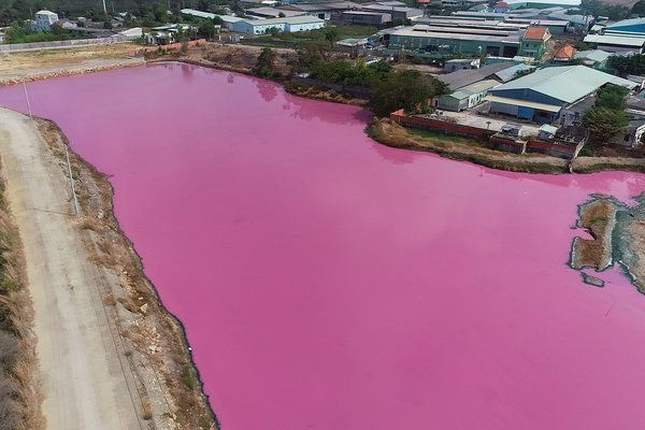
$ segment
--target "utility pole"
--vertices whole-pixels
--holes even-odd
[[[107,11],[106,2],[107,1],[103,0],[103,9],[105,14],[107,15]]]
[[[28,109],[28,111],[30,119],[33,119],[28,93],[26,83],[23,77],[22,85],[23,83],[23,88],[25,96]]]

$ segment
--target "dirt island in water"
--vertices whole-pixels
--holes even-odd
[[[587,239],[580,237],[575,237],[572,244],[571,258],[569,263],[572,268],[579,270],[591,268],[600,273],[618,263],[630,278],[632,283],[641,293],[645,294],[645,264],[640,256],[645,248],[645,193],[633,199],[637,204],[629,205],[620,201],[613,197],[604,195],[592,195],[590,200],[579,206],[577,227],[585,229],[593,238]],[[596,277],[582,272],[583,281],[589,284],[600,287],[604,286],[604,282]]]

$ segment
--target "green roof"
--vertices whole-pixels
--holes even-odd
[[[594,92],[601,87],[609,83],[623,86],[632,89],[638,85],[627,80],[581,65],[576,66],[556,67],[545,68],[490,90],[492,94],[503,96],[506,90],[530,90],[567,103],[571,103]]]

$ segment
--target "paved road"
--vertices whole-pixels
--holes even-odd
[[[24,244],[30,290],[33,298],[35,311],[35,331],[38,338],[37,349],[44,378],[45,399],[43,408],[48,430],[138,430],[143,428],[138,414],[141,404],[133,384],[133,376],[118,348],[119,339],[111,326],[98,292],[98,286],[105,280],[91,263],[69,215],[72,211],[68,182],[53,156],[47,148],[34,123],[28,117],[0,108],[0,155],[7,183],[7,194]]]

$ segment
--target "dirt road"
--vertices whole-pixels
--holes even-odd
[[[105,309],[97,290],[105,280],[90,260],[77,232],[69,221],[73,208],[70,199],[69,185],[33,122],[28,117],[0,108],[0,152],[7,184],[6,193],[23,241],[29,282],[35,310],[35,331],[38,338],[37,350],[43,375],[45,400],[43,408],[48,430],[132,430],[149,428],[141,418],[141,401],[137,395],[132,372],[127,364],[119,336],[106,314]]]

